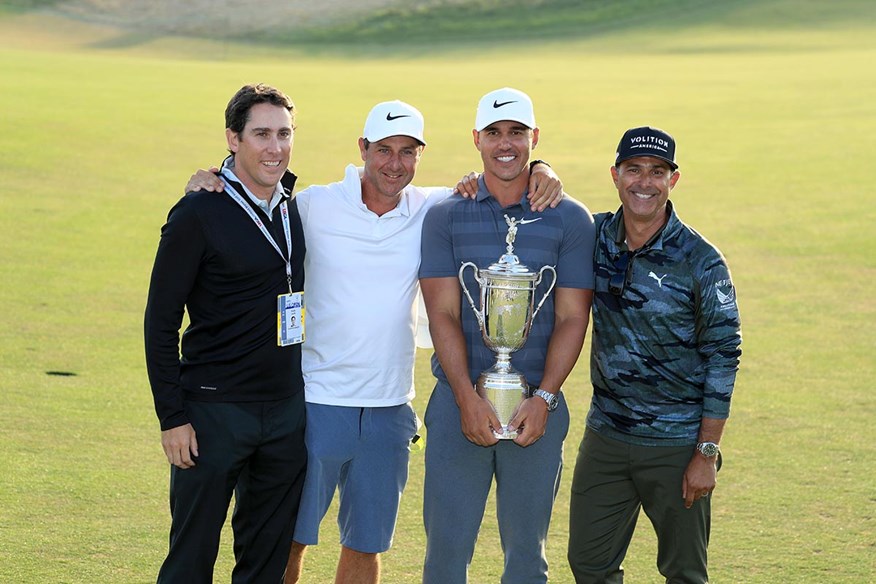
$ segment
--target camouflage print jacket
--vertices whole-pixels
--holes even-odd
[[[710,242],[680,221],[669,201],[669,220],[661,232],[640,249],[630,253],[624,242],[623,211],[596,215],[597,237],[594,261],[596,284],[593,306],[593,331],[591,361],[591,378],[594,390],[587,422],[589,428],[612,438],[641,445],[670,446],[696,443],[702,417],[727,419],[741,352],[740,322],[735,292],[724,257]]]

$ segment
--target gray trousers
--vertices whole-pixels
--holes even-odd
[[[461,430],[459,410],[449,386],[439,383],[433,391],[425,416],[427,430],[425,483],[424,490],[424,522],[427,538],[423,584],[465,584],[490,489],[495,477],[498,526],[505,558],[502,584],[538,584],[547,582],[546,539],[555,497],[558,489],[562,467],[562,448],[569,424],[568,408],[562,394],[557,410],[549,414],[545,436],[524,449],[508,439],[490,447],[478,446],[466,439]]]
[[[683,474],[695,451],[694,446],[652,447],[629,444],[605,437],[588,428],[580,446],[572,483],[568,559],[577,584],[621,584],[624,573],[621,564],[625,556],[636,525],[640,510],[644,509],[654,528],[658,539],[657,567],[669,584],[704,584],[708,582],[707,557],[711,513],[709,497],[696,500],[690,509],[685,509],[682,494]]]

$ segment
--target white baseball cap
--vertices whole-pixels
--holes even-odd
[[[412,137],[423,145],[427,144],[423,138],[424,124],[424,119],[422,115],[415,107],[398,100],[378,103],[371,110],[366,120],[362,136],[370,142],[376,142],[385,138],[398,135]]]
[[[475,130],[479,132],[491,124],[505,120],[520,122],[530,128],[535,128],[536,125],[532,102],[528,95],[518,90],[506,87],[489,92],[481,98],[478,106],[475,124]]]

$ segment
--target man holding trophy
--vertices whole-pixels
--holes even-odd
[[[594,233],[593,218],[585,207],[566,196],[557,207],[535,214],[526,199],[531,152],[539,141],[531,99],[518,90],[503,88],[484,95],[478,106],[473,137],[485,167],[474,199],[454,196],[429,210],[423,228],[420,276],[435,351],[431,365],[437,381],[424,418],[428,431],[424,496],[424,518],[427,540],[423,584],[465,584],[489,491],[495,476],[499,528],[505,552],[504,584],[547,582],[545,543],[562,464],[562,446],[570,422],[561,387],[579,356],[588,324],[594,279],[592,265]],[[477,289],[478,304],[469,291]]]

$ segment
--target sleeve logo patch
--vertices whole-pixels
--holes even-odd
[[[715,283],[715,288],[716,296],[723,309],[731,308],[735,301],[735,290],[730,279],[722,280]]]

